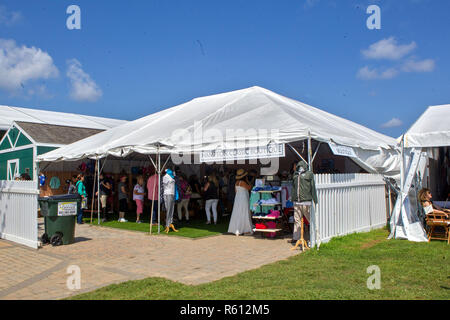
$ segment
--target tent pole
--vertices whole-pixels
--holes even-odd
[[[95,184],[93,190],[92,194],[91,209],[91,215],[90,224],[92,224],[93,216],[94,205],[95,193]],[[94,183],[95,183],[97,171],[97,167],[98,163],[96,161],[96,165],[94,173]]]
[[[152,198],[152,203],[150,215],[150,236],[152,233],[153,216],[154,206],[154,197],[156,189],[156,184],[155,182],[153,189]],[[155,169],[155,174],[157,170],[157,167],[155,163],[151,157],[152,156],[148,155]]]
[[[321,145],[321,142],[319,142],[317,147],[312,158],[312,161],[313,163],[316,156]]]
[[[296,153],[300,158],[301,159],[306,162],[307,162],[295,148],[290,144],[288,144],[288,145],[294,153]]]
[[[309,130],[308,133],[308,163],[309,169],[312,173],[313,172],[312,167],[312,156],[311,158],[312,151],[311,134]]]
[[[403,208],[403,197],[405,178],[405,170],[404,163],[405,165],[404,152],[404,135],[402,135],[401,146],[401,160],[400,173],[401,177],[400,196],[400,215],[401,215]],[[398,219],[396,215],[394,215],[394,235],[393,237],[395,240],[396,236],[397,224],[397,219]]]
[[[158,162],[157,160],[158,168],[158,234],[160,234],[160,219],[161,201],[161,193],[160,195],[161,188],[160,184],[161,178],[161,159],[160,155],[159,144],[157,150]]]
[[[97,201],[98,209],[97,207],[98,215],[98,226],[100,223],[100,182],[99,178],[100,170],[100,163],[98,158],[97,160],[97,193],[98,191]]]
[[[389,212],[388,216],[388,219],[392,218],[391,217],[391,188],[389,184],[387,184],[388,190],[388,202],[389,200],[388,207]]]
[[[314,219],[315,240],[316,245],[318,251],[320,248],[320,237],[318,227],[318,223],[316,213],[316,209],[314,201],[312,201],[311,208],[311,215]],[[309,169],[312,173],[313,171],[313,166],[312,149],[312,142],[311,133],[312,132],[308,131],[308,163]],[[317,153],[320,143],[319,144],[316,151],[316,153]],[[311,230],[310,233],[311,235]]]

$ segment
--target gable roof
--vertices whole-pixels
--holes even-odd
[[[0,129],[7,130],[11,126],[14,121],[18,121],[65,126],[97,129],[106,130],[125,123],[128,121],[115,119],[90,116],[76,114],[34,109],[6,106],[0,105]]]
[[[103,157],[109,154],[123,157],[133,152],[144,153],[154,153],[157,145],[161,146],[160,152],[170,152],[190,150],[195,152],[214,149],[218,146],[227,147],[227,143],[234,143],[235,139],[250,141],[263,145],[272,139],[268,134],[264,136],[258,135],[258,130],[265,130],[270,134],[271,130],[278,130],[277,143],[287,143],[307,139],[310,133],[312,138],[318,141],[335,143],[370,150],[391,149],[396,148],[397,143],[395,139],[376,132],[363,126],[294,100],[284,97],[264,88],[252,87],[250,88],[194,99],[188,102],[122,125],[40,156],[41,161],[72,160],[90,157]],[[203,133],[210,129],[220,133],[221,137],[205,142],[203,136],[197,137],[195,124],[201,122]],[[184,133],[175,139],[173,133]],[[235,135],[228,135],[229,130],[234,130]]]
[[[62,126],[57,125],[41,124],[25,122],[16,122],[18,126],[22,129],[38,144],[42,143],[42,144],[65,145],[73,143],[104,131],[104,130],[85,128]]]
[[[450,104],[448,105],[430,106],[409,129],[405,135],[405,147],[431,147],[450,146]]]

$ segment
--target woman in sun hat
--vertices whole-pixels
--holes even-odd
[[[244,180],[248,174],[244,169],[239,169],[236,173],[236,181],[235,188],[236,192],[233,209],[228,230],[229,233],[237,234],[235,235],[238,236],[241,234],[249,234],[253,233],[253,225],[251,220],[251,216],[249,206],[249,192],[252,187]]]

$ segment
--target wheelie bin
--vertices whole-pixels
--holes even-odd
[[[49,243],[54,246],[65,245],[74,243],[75,235],[75,226],[77,213],[81,205],[81,197],[77,194],[70,194],[68,195],[60,195],[45,197],[40,197],[38,201],[41,209],[41,214],[44,218],[45,228],[45,232],[41,238],[42,243],[45,244]]]

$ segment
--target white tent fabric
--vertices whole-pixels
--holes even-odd
[[[404,154],[405,181],[396,204],[391,222],[391,231],[390,238],[402,239],[406,239],[410,241],[423,242],[428,241],[420,219],[422,215],[422,210],[417,199],[417,194],[422,185],[427,162],[427,157],[431,156],[424,151],[430,152],[432,148],[437,147],[450,146],[450,105],[442,105],[438,106],[430,106],[412,126],[404,136],[405,156]],[[415,158],[419,159],[415,164]],[[398,138],[400,143],[402,138]]]
[[[57,112],[51,111],[34,109],[5,106],[0,105],[0,129],[7,130],[11,126],[14,121],[18,121],[65,126],[86,128],[106,130],[125,123],[128,121],[114,119],[82,115],[70,113]]]
[[[433,147],[450,146],[450,105],[441,105],[439,106],[430,106],[405,134],[405,148],[424,147]]]
[[[148,154],[154,154],[159,146],[159,153],[173,153],[178,152],[197,153],[203,150],[213,150],[217,148],[227,149],[236,147],[236,141],[245,141],[247,146],[265,146],[271,141],[278,143],[287,143],[307,139],[310,133],[312,139],[323,142],[333,142],[340,145],[353,147],[358,157],[356,161],[362,164],[367,170],[392,176],[399,174],[399,160],[395,139],[376,132],[358,124],[297,101],[282,96],[261,87],[253,87],[245,89],[199,98],[125,124],[37,157],[41,161],[67,161],[85,158],[100,158],[109,155],[124,157],[133,152]]]
[[[426,154],[419,149],[410,149],[405,151],[405,163],[406,173],[403,186],[399,193],[392,215],[390,222],[390,228],[391,232],[388,239],[403,239],[415,242],[424,242],[428,241],[422,223],[423,213],[421,207],[417,198],[418,192],[422,187],[422,183],[426,165]]]

